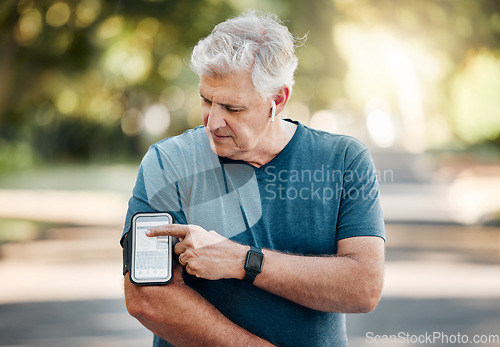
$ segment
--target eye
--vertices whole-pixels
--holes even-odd
[[[226,108],[229,112],[233,113],[237,113],[242,111],[242,109],[238,108],[234,108],[226,106]]]
[[[212,103],[211,101],[204,97],[201,97],[202,101],[202,103],[209,105],[213,104]]]

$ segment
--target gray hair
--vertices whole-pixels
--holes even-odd
[[[294,83],[294,74],[298,64],[298,59],[294,53],[298,38],[289,32],[288,28],[275,15],[267,14],[261,14],[257,15],[255,11],[246,11],[241,16],[227,20],[215,26],[210,35],[199,41],[193,50],[191,57],[191,68],[198,76],[205,75],[222,77],[228,74],[244,70],[250,71],[255,89],[263,98],[270,97],[286,84],[291,90]]]

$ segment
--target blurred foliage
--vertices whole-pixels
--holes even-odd
[[[75,160],[105,162],[137,159],[149,144],[163,137],[179,133],[200,123],[197,78],[187,67],[191,48],[218,23],[249,8],[276,13],[298,36],[309,35],[306,44],[298,50],[300,61],[294,98],[290,108],[292,115],[308,123],[314,113],[326,109],[349,118],[363,119],[372,98],[383,99],[402,137],[411,131],[416,117],[425,118],[425,135],[428,146],[446,144],[456,140],[470,145],[486,141],[500,143],[500,2],[495,0],[424,0],[420,1],[366,0],[276,0],[272,2],[261,0],[109,0],[9,0],[0,3],[0,169],[19,169],[41,163]],[[395,46],[399,55],[412,63],[406,66],[415,78],[419,98],[407,101],[405,91],[412,92],[395,68],[402,60],[384,65],[384,55],[393,54]],[[420,116],[406,110],[414,108],[415,101],[423,108]]]
[[[2,139],[0,143],[0,165],[6,167],[8,158],[18,166],[53,160],[105,160],[122,159],[143,152],[144,142],[152,142],[140,136],[141,122],[132,127],[125,111],[136,109],[143,113],[149,104],[155,103],[169,85],[193,88],[196,79],[187,72],[183,62],[188,56],[189,49],[201,37],[208,33],[213,23],[222,20],[234,13],[225,3],[209,3],[201,0],[156,2],[137,1],[131,2],[90,0],[74,1],[40,1],[22,0],[2,2],[0,10],[1,44],[4,49],[0,62],[0,132]],[[185,111],[179,107],[179,112],[171,114],[176,120],[170,131],[177,132],[187,126]],[[194,7],[206,12],[204,16],[195,15]],[[170,103],[171,94],[163,94],[164,102]],[[28,144],[32,151],[26,151],[22,144]]]
[[[485,1],[464,0],[460,1],[446,0],[402,1],[396,2],[389,0],[367,1],[334,0],[342,22],[354,23],[358,27],[370,32],[372,36],[367,35],[364,44],[369,45],[374,43],[369,41],[387,39],[372,33],[381,32],[398,45],[401,52],[408,57],[419,83],[418,93],[412,94],[421,94],[421,101],[426,124],[426,136],[427,147],[438,145],[446,145],[453,142],[467,146],[478,144],[483,142],[500,144],[500,43],[500,1]],[[370,92],[375,95],[388,82],[383,75],[379,75],[374,87]],[[376,59],[377,53],[384,55],[395,53],[386,51],[374,52],[373,56],[365,56],[363,63],[368,65]],[[359,90],[363,79],[357,78],[355,88]],[[396,65],[402,62],[396,59],[389,59],[389,64]],[[397,94],[393,87],[392,96]],[[412,124],[407,124],[407,129],[411,128]],[[350,101],[356,98],[351,96]]]

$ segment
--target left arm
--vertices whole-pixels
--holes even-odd
[[[334,256],[305,256],[282,253],[265,249],[263,251],[265,256],[262,273],[257,276],[254,282],[255,286],[299,304],[316,310],[338,312],[369,312],[375,308],[379,300],[382,288],[384,260],[384,242],[382,238],[369,236],[348,238],[338,241],[338,253]],[[182,239],[176,246],[175,251],[186,265],[187,272],[198,277],[214,280],[224,278],[242,279],[245,273],[243,265],[249,247],[232,241],[212,231],[209,232],[198,226],[190,225],[171,225],[154,229],[150,236],[170,235]]]
[[[382,288],[384,260],[384,240],[378,237],[355,237],[339,240],[337,256],[314,257],[286,254],[264,250],[265,258],[263,270],[253,283],[258,287],[302,305],[316,310],[325,311],[351,313],[368,312],[373,310],[378,303]]]

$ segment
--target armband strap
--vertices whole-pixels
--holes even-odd
[[[123,237],[120,243],[123,249],[123,275],[126,275],[130,268],[130,246],[131,248],[130,239],[130,232],[127,232]]]

